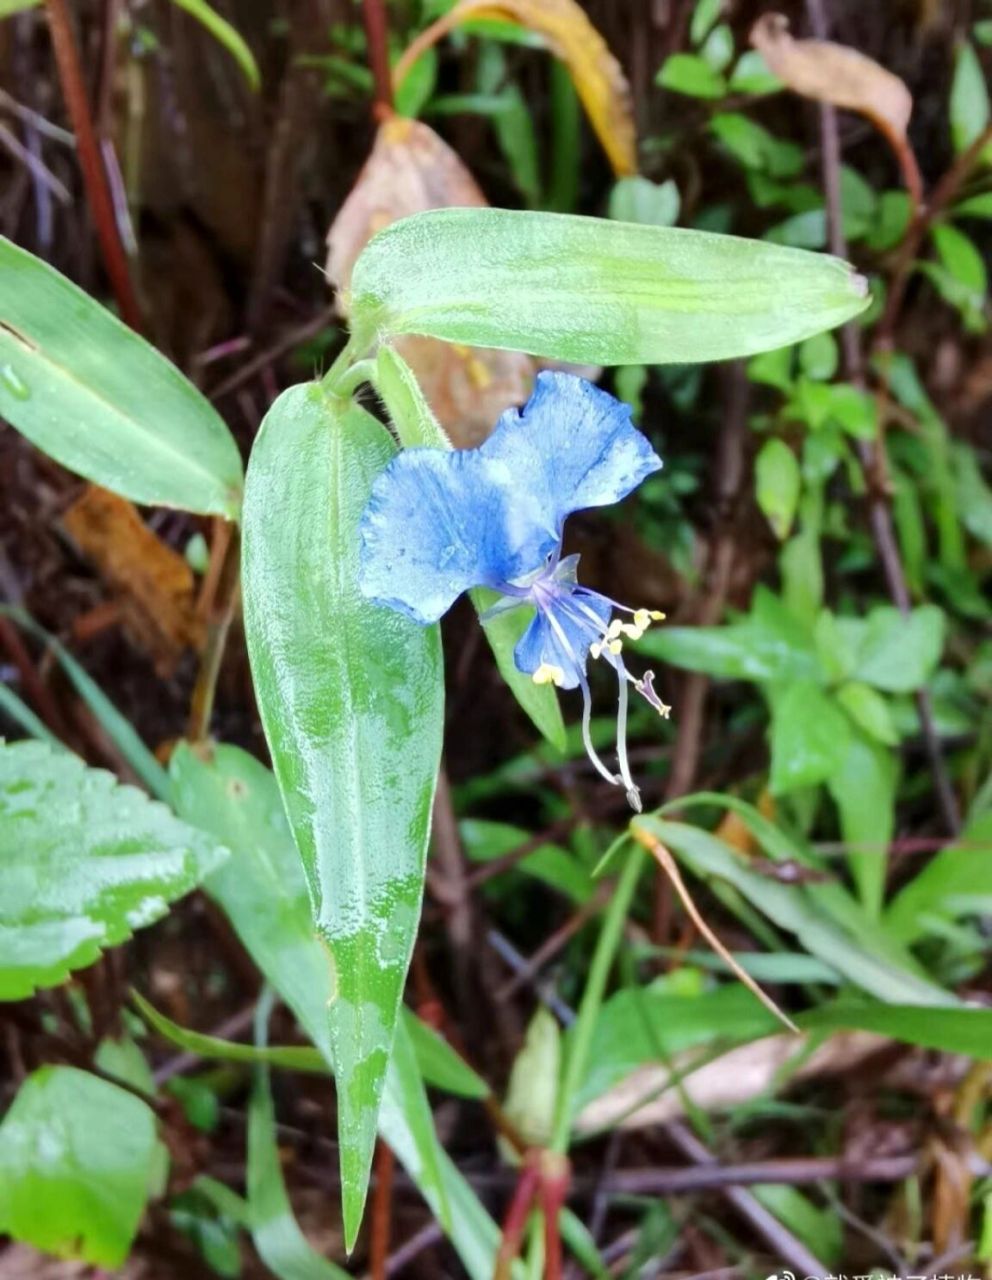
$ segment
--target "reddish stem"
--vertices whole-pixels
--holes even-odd
[[[552,1152],[543,1152],[542,1157],[542,1172],[540,1198],[544,1221],[545,1259],[544,1280],[562,1280],[562,1245],[560,1229],[560,1214],[566,1203],[570,1180],[570,1166],[567,1158]]]
[[[376,1147],[375,1170],[376,1184],[371,1217],[370,1258],[370,1280],[386,1280],[391,1232],[392,1206],[392,1192],[395,1168],[395,1155],[381,1139]]]
[[[78,155],[88,201],[94,221],[102,258],[123,320],[137,332],[143,329],[142,317],[118,225],[112,196],[95,130],[79,53],[66,0],[45,0],[54,53],[67,110],[76,138]]]
[[[375,87],[374,114],[379,121],[389,116],[393,109],[393,90],[388,45],[388,20],[383,0],[363,0],[363,16],[367,39],[369,64],[372,71]]]
[[[529,1152],[524,1164],[504,1220],[502,1237],[494,1268],[494,1280],[510,1280],[513,1260],[519,1255],[528,1217],[540,1190],[541,1176],[538,1152]]]

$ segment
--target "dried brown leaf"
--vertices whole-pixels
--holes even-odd
[[[407,50],[394,71],[395,83],[400,83],[409,68],[423,50],[465,21],[483,19],[503,20],[525,27],[541,36],[552,53],[566,64],[583,105],[617,176],[631,175],[637,172],[637,145],[629,85],[621,67],[577,0],[461,0],[451,11],[426,30]]]
[[[417,121],[395,118],[380,126],[371,155],[328,233],[327,275],[340,291],[341,306],[347,309],[347,292],[355,260],[371,236],[394,221],[420,211],[451,206],[483,207],[488,203],[475,181],[455,152],[429,127]],[[470,348],[419,336],[404,336],[394,345],[413,370],[440,423],[458,447],[474,447],[486,437],[500,413],[512,404],[523,403],[529,392],[534,376],[534,361],[522,353]]]
[[[120,601],[122,623],[130,638],[150,655],[159,674],[169,675],[185,648],[200,648],[203,627],[196,614],[194,576],[186,560],[149,529],[131,503],[97,486],[89,486],[63,516],[63,526],[81,552],[95,567]]]
[[[799,1040],[793,1035],[776,1035],[743,1045],[687,1073],[676,1088],[671,1087],[674,1078],[691,1064],[694,1054],[679,1055],[670,1066],[643,1066],[587,1106],[578,1117],[577,1130],[584,1133],[617,1126],[626,1129],[645,1128],[681,1117],[685,1110],[687,1097],[695,1107],[708,1112],[735,1107],[763,1094],[773,1087],[781,1071],[794,1060],[800,1063],[789,1079],[798,1080],[846,1071],[891,1043],[884,1037],[864,1032],[844,1032],[834,1035],[807,1055],[808,1037]]]
[[[901,79],[856,49],[829,41],[812,39],[794,39],[788,31],[788,19],[781,14],[768,13],[761,16],[750,31],[750,42],[761,54],[771,71],[791,89],[805,97],[857,112],[867,117],[886,137],[899,159],[909,190],[917,201],[921,195],[918,171],[906,135],[913,104],[911,94]]]

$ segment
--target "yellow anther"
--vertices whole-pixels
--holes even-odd
[[[621,653],[623,646],[622,640],[616,639],[610,639],[607,643],[607,647],[610,653],[614,655],[617,655]]]
[[[625,624],[619,619],[614,619],[609,625],[605,634],[605,639],[608,641],[617,639],[622,633]]]
[[[597,659],[601,656],[603,645],[599,642],[593,642],[590,646],[590,654],[593,659]]]
[[[653,610],[649,612],[651,620],[657,622],[664,621],[667,616],[663,611]]]
[[[564,682],[564,671],[558,666],[546,663],[542,663],[532,675],[532,679],[535,684],[541,685],[552,684],[560,687]]]
[[[649,627],[652,615],[647,609],[639,608],[633,613],[633,626],[639,630],[642,634]]]

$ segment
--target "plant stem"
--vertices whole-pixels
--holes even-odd
[[[602,1003],[608,979],[638,880],[647,858],[646,850],[635,844],[624,864],[605,915],[572,1033],[572,1043],[567,1058],[557,1101],[555,1121],[549,1149],[562,1155],[568,1154],[574,1100],[585,1073],[596,1023]]]
[[[79,53],[66,0],[45,0],[56,63],[67,109],[76,138],[78,155],[88,202],[93,216],[102,258],[123,320],[139,333],[143,331],[142,315],[132,281],[128,259],[122,243],[112,196],[92,117]]]
[[[207,638],[191,701],[186,737],[195,744],[208,738],[218,678],[229,633],[240,598],[239,560],[240,544],[237,528],[218,517],[215,521],[211,560],[208,577],[213,579],[211,597],[207,603]]]
[[[393,95],[388,43],[388,20],[385,7],[385,0],[363,0],[363,16],[367,39],[369,64],[373,75],[375,95],[373,113],[377,120],[381,120],[389,116],[393,109]]]

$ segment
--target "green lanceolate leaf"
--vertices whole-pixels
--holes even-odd
[[[352,275],[352,312],[355,331],[370,337],[412,332],[474,345],[520,350],[543,357],[609,365],[679,363],[731,358],[791,343],[843,322],[868,305],[864,281],[837,259],[730,236],[556,214],[484,209],[451,208],[420,213],[397,222],[375,236],[361,253]]]
[[[439,632],[365,601],[358,588],[358,524],[374,478],[393,454],[393,444],[381,425],[357,405],[331,398],[319,384],[294,387],[279,397],[266,417],[250,461],[245,502],[243,570],[246,632],[259,707],[291,828],[306,872],[316,930],[325,944],[332,994],[327,1011],[337,1082],[345,1235],[350,1248],[360,1225],[382,1091],[402,991],[419,917],[431,806],[441,745],[443,689]]]
[[[220,44],[225,47],[237,63],[251,89],[255,91],[259,91],[261,80],[258,66],[250,49],[238,31],[212,7],[203,0],[174,0],[178,7],[183,9],[203,25]]]
[[[290,834],[273,773],[238,748],[222,745],[201,753],[180,745],[171,761],[176,806],[184,818],[217,836],[234,851],[229,862],[210,876],[205,888],[223,908],[244,945],[270,983],[277,988],[329,1066],[334,1061],[326,1012],[331,980],[325,949],[314,930],[302,866]],[[473,1280],[490,1280],[500,1233],[463,1176],[439,1146],[435,1132],[425,1130],[407,1055],[401,1053],[390,1062],[380,1115],[380,1130],[441,1222],[450,1208],[450,1238]],[[195,1045],[200,1056],[247,1062],[267,1059],[271,1065],[291,1065],[296,1069],[318,1069],[314,1053],[301,1048],[260,1050],[246,1044],[231,1045],[182,1030],[140,1001],[142,1012],[163,1035],[183,1047]],[[426,1058],[430,1058],[435,1085],[452,1089],[456,1079],[467,1089],[471,1071],[439,1040],[448,1060],[438,1067],[439,1055],[420,1050],[420,1072],[427,1074]],[[434,1171],[440,1167],[441,1185],[434,1182]]]
[[[24,610],[16,606],[0,605],[0,617],[10,617],[21,628],[37,638],[61,666],[68,680],[110,741],[141,783],[158,799],[169,801],[169,785],[168,774],[139,736],[131,723],[111,701],[96,682],[57,638],[40,625]],[[31,729],[33,736],[45,736]]]
[[[248,1114],[246,1176],[249,1219],[256,1249],[268,1268],[281,1280],[346,1280],[348,1273],[316,1252],[305,1237],[292,1210],[285,1184],[275,1131],[275,1112],[270,1087],[268,1066],[260,1065],[255,1068],[254,1081]],[[266,989],[256,1017],[256,1045],[262,1051],[265,1047],[265,1032],[272,1001],[272,989]]]
[[[418,1068],[425,1081],[435,1087],[458,1096],[476,1099],[484,1099],[490,1096],[492,1091],[488,1085],[458,1054],[443,1038],[407,1008],[404,1017],[407,1036],[414,1052]]]
[[[502,677],[537,729],[560,751],[565,751],[565,729],[557,696],[553,685],[538,685],[528,676],[518,670],[513,659],[514,647],[531,619],[533,610],[524,608],[490,617],[481,623]],[[384,345],[378,353],[374,375],[377,389],[385,404],[400,441],[407,447],[451,448],[450,441],[434,415],[411,369],[392,347]],[[469,594],[477,611],[482,617],[498,598],[497,593],[478,587]]]
[[[190,891],[227,856],[225,850],[202,832],[188,826],[135,788],[119,785],[109,773],[88,767],[75,756],[37,741],[0,746],[0,874],[5,888],[0,899],[0,999],[22,999],[38,988],[60,983],[70,971],[93,962],[103,948],[121,942],[164,915],[170,902]]]
[[[235,442],[218,414],[175,366],[88,295],[33,255],[0,237],[0,414],[38,447],[67,468],[134,501],[238,518],[243,469]]]
[[[145,1206],[158,1160],[154,1116],[148,1105],[120,1087],[76,1068],[45,1066],[33,1073],[21,1086],[0,1127],[0,1232],[45,1251],[115,1270],[125,1261]]]

